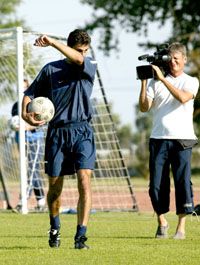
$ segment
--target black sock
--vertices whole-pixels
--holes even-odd
[[[60,220],[59,215],[55,216],[51,216],[50,214],[50,223],[51,229],[54,229],[59,230],[60,228]]]
[[[85,235],[87,230],[87,227],[82,225],[77,225],[77,229],[75,237],[79,237]]]

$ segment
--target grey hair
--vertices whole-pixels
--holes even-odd
[[[186,47],[182,44],[178,42],[175,42],[171,44],[170,45],[168,48],[169,54],[176,52],[178,52],[182,53],[183,56],[187,56],[187,54]]]

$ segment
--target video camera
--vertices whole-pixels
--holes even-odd
[[[151,64],[158,66],[160,68],[164,75],[165,77],[169,72],[169,68],[168,63],[171,59],[171,57],[168,53],[168,50],[169,44],[166,43],[159,46],[157,46],[157,51],[152,55],[146,54],[138,57],[138,60],[145,60]],[[136,69],[137,75],[137,79],[145,79],[154,78],[156,79],[155,73],[151,65],[144,65],[140,66],[137,66]]]

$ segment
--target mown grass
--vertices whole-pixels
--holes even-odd
[[[172,213],[167,215],[170,226],[169,235],[169,239],[161,240],[154,238],[156,227],[156,217],[151,213],[142,214],[127,212],[118,212],[96,213],[91,215],[88,232],[88,244],[91,248],[88,250],[77,250],[73,249],[73,239],[76,223],[76,215],[71,215],[61,214],[61,220],[62,224],[61,231],[61,245],[59,249],[51,249],[48,245],[48,236],[47,231],[49,227],[48,214],[32,214],[24,215],[6,212],[2,212],[0,220],[0,264],[5,265],[34,265],[51,264],[60,265],[64,264],[73,265],[79,264],[96,265],[116,265],[121,264],[126,265],[130,264],[141,265],[163,265],[167,264],[178,265],[200,265],[200,224],[197,218],[187,216],[187,238],[184,240],[176,240],[172,239],[176,227],[177,217]]]

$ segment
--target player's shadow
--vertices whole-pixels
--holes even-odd
[[[38,247],[34,247],[30,246],[30,247],[24,245],[22,246],[11,246],[7,247],[9,246],[4,246],[0,247],[0,250],[17,250],[32,249],[38,249]]]
[[[155,237],[151,236],[153,237],[147,236],[124,236],[126,237],[122,236],[100,236],[96,237],[91,237],[89,238],[94,238],[99,239],[97,238],[102,238],[107,239],[105,238],[112,239],[110,238],[115,239],[155,239]]]

